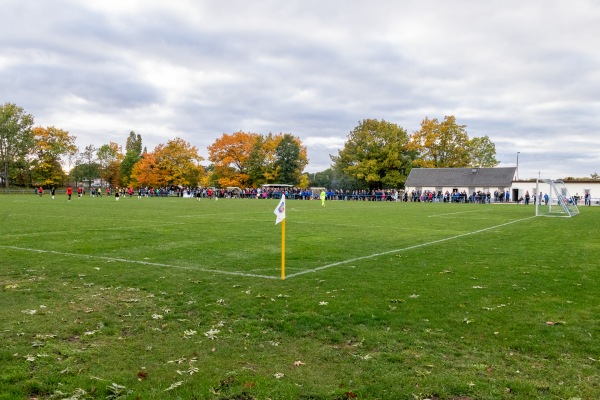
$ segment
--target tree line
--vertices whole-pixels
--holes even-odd
[[[97,147],[91,144],[81,150],[75,145],[76,137],[64,130],[54,127],[34,127],[34,118],[22,108],[10,103],[0,106],[0,180],[6,189],[11,185],[25,187],[46,187],[85,184],[89,186],[99,181],[101,186],[122,187],[167,187],[171,186],[202,187],[256,187],[266,183],[281,183],[308,184],[307,177],[303,173],[308,161],[306,148],[299,138],[289,133],[267,134],[239,132],[224,134],[208,147],[210,164],[206,167],[202,164],[205,160],[199,153],[197,148],[181,138],[175,138],[157,146],[150,152],[142,145],[142,136],[131,131],[125,141],[125,147],[113,142]]]
[[[34,117],[12,102],[0,106],[0,180],[6,188],[10,185],[26,187],[41,186],[45,187],[84,183],[89,185],[100,180],[101,184],[116,187],[159,187],[172,186],[257,187],[266,183],[285,183],[300,187],[319,186],[335,189],[362,189],[403,188],[411,168],[491,167],[497,165],[495,146],[487,136],[469,138],[464,125],[459,125],[454,116],[447,116],[441,121],[425,118],[422,122],[419,130],[410,134],[398,125],[384,120],[364,119],[350,132],[344,145],[337,155],[330,155],[332,162],[330,169],[314,174],[305,173],[303,169],[308,165],[307,150],[299,138],[290,133],[264,134],[242,132],[224,134],[208,147],[208,166],[196,147],[179,137],[157,146],[150,152],[142,145],[142,136],[130,131],[123,147],[114,141],[100,146],[88,145],[82,151],[75,145],[76,137],[57,127],[34,127]]]

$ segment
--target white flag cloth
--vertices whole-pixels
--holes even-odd
[[[277,224],[284,220],[286,216],[285,211],[285,196],[283,193],[281,199],[273,213],[276,215],[276,220],[275,224]]]

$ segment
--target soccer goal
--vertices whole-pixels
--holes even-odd
[[[536,185],[536,195],[538,196],[538,200],[536,203],[536,216],[546,216],[567,217],[571,217],[580,213],[574,200],[566,188],[565,184],[562,180],[542,179],[538,179]]]

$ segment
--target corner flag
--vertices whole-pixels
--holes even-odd
[[[285,209],[285,196],[283,193],[281,199],[274,212],[276,216],[276,220],[275,224],[277,224],[281,222],[286,218]]]
[[[273,213],[276,215],[276,220],[275,224],[281,223],[282,230],[281,249],[281,279],[284,280],[285,278],[285,216],[286,218],[285,211],[285,194],[282,194],[281,199]]]

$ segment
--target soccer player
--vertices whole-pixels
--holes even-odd
[[[70,203],[71,199],[71,198],[73,191],[72,187],[69,185],[67,189],[68,200]]]
[[[323,190],[321,190],[320,195],[321,202],[323,207],[325,206],[326,194],[327,193]]]

